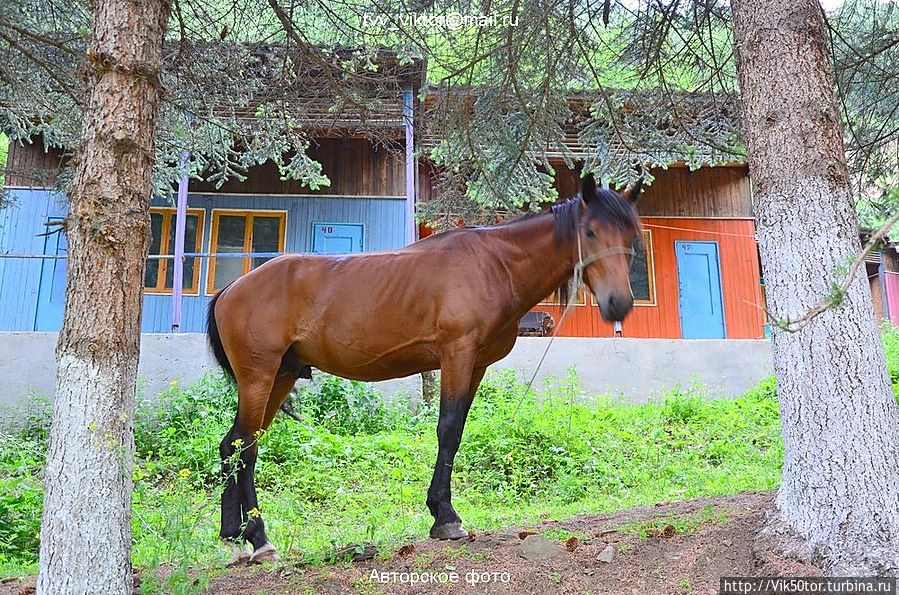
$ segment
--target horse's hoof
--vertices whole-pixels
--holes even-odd
[[[435,524],[430,531],[430,537],[434,539],[447,540],[445,539],[455,540],[467,537],[468,533],[463,528],[461,522],[455,522],[438,526]]]
[[[232,556],[230,560],[225,566],[229,568],[247,564],[250,559],[250,553],[245,550],[243,544],[240,545],[232,542],[228,542],[232,551]]]
[[[249,564],[260,564],[266,562],[276,562],[280,560],[280,558],[274,546],[270,543],[267,543],[255,550],[249,558]]]

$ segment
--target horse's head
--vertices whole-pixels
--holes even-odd
[[[583,179],[581,196],[582,200],[579,232],[578,257],[583,267],[584,281],[595,297],[603,318],[607,321],[621,321],[633,307],[633,295],[631,290],[629,274],[634,242],[640,232],[640,221],[635,206],[641,185],[641,180],[622,194],[606,188],[598,189],[592,174]]]

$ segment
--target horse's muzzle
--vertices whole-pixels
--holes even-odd
[[[599,306],[602,318],[608,322],[613,322],[622,321],[631,310],[633,306],[633,298],[629,296],[626,297],[611,295],[605,300],[600,302]]]

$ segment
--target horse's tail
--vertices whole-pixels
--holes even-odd
[[[227,288],[227,286],[213,297],[208,306],[207,323],[207,333],[210,346],[217,361],[226,373],[235,381],[235,373],[222,344],[215,317],[215,305],[222,294]]]

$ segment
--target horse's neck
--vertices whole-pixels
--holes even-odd
[[[554,239],[554,218],[552,213],[507,225],[501,230],[511,249],[511,257],[505,260],[514,294],[515,309],[525,312],[547,297],[572,275],[574,265],[575,239],[563,240],[557,243]]]

